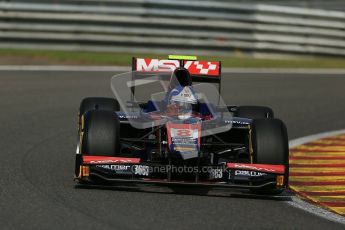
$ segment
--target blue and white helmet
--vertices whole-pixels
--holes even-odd
[[[171,105],[176,105],[174,106],[178,109],[177,113],[177,117],[182,120],[188,119],[192,116],[193,106],[193,105],[197,104],[197,97],[194,91],[191,86],[178,86],[172,90],[171,91],[169,95],[168,103]]]

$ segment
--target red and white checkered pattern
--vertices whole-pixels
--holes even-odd
[[[184,67],[187,68],[192,75],[207,75],[218,76],[219,74],[219,62],[201,61],[186,61]]]

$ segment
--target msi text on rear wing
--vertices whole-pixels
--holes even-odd
[[[186,60],[155,59],[147,58],[135,58],[134,56],[132,64],[132,70],[135,71],[152,73],[153,72],[173,72],[176,68],[181,67],[188,69],[194,81],[201,82],[213,82],[220,83],[221,77],[221,62],[215,61],[208,61]]]

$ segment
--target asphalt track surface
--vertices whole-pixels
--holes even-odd
[[[76,116],[79,103],[84,96],[112,96],[109,82],[113,73],[107,72],[12,72],[0,71],[0,147],[1,151],[0,182],[0,229],[180,229],[345,229],[344,225],[332,222],[288,205],[284,200],[226,196],[212,196],[116,190],[84,189],[75,189],[73,180],[74,156],[77,135]],[[278,74],[224,74],[223,96],[229,104],[260,104],[270,106],[275,110],[276,116],[284,120],[288,127],[290,139],[325,131],[345,128],[345,76]]]

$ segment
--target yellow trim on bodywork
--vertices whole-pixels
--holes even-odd
[[[250,162],[253,163],[254,163],[254,155],[252,141],[252,130],[250,126],[251,125],[248,125],[249,131],[248,135],[249,145],[249,150]]]
[[[84,177],[88,177],[89,175],[89,166],[82,166],[83,168],[83,175]]]
[[[90,170],[89,166],[86,166],[80,165],[80,169],[79,173],[78,178],[87,177],[89,176],[89,172]]]
[[[84,131],[84,115],[82,115],[80,119],[81,125],[80,123],[79,138],[79,144],[80,144],[79,146],[79,150],[81,154],[82,152],[82,146]]]
[[[80,164],[79,169],[79,174],[77,178],[82,178],[82,166]]]
[[[284,185],[284,176],[282,175],[277,175],[276,180],[276,185],[279,187],[283,187]]]
[[[193,61],[197,60],[197,57],[195,56],[179,55],[169,55],[168,58],[174,60],[193,60]]]

